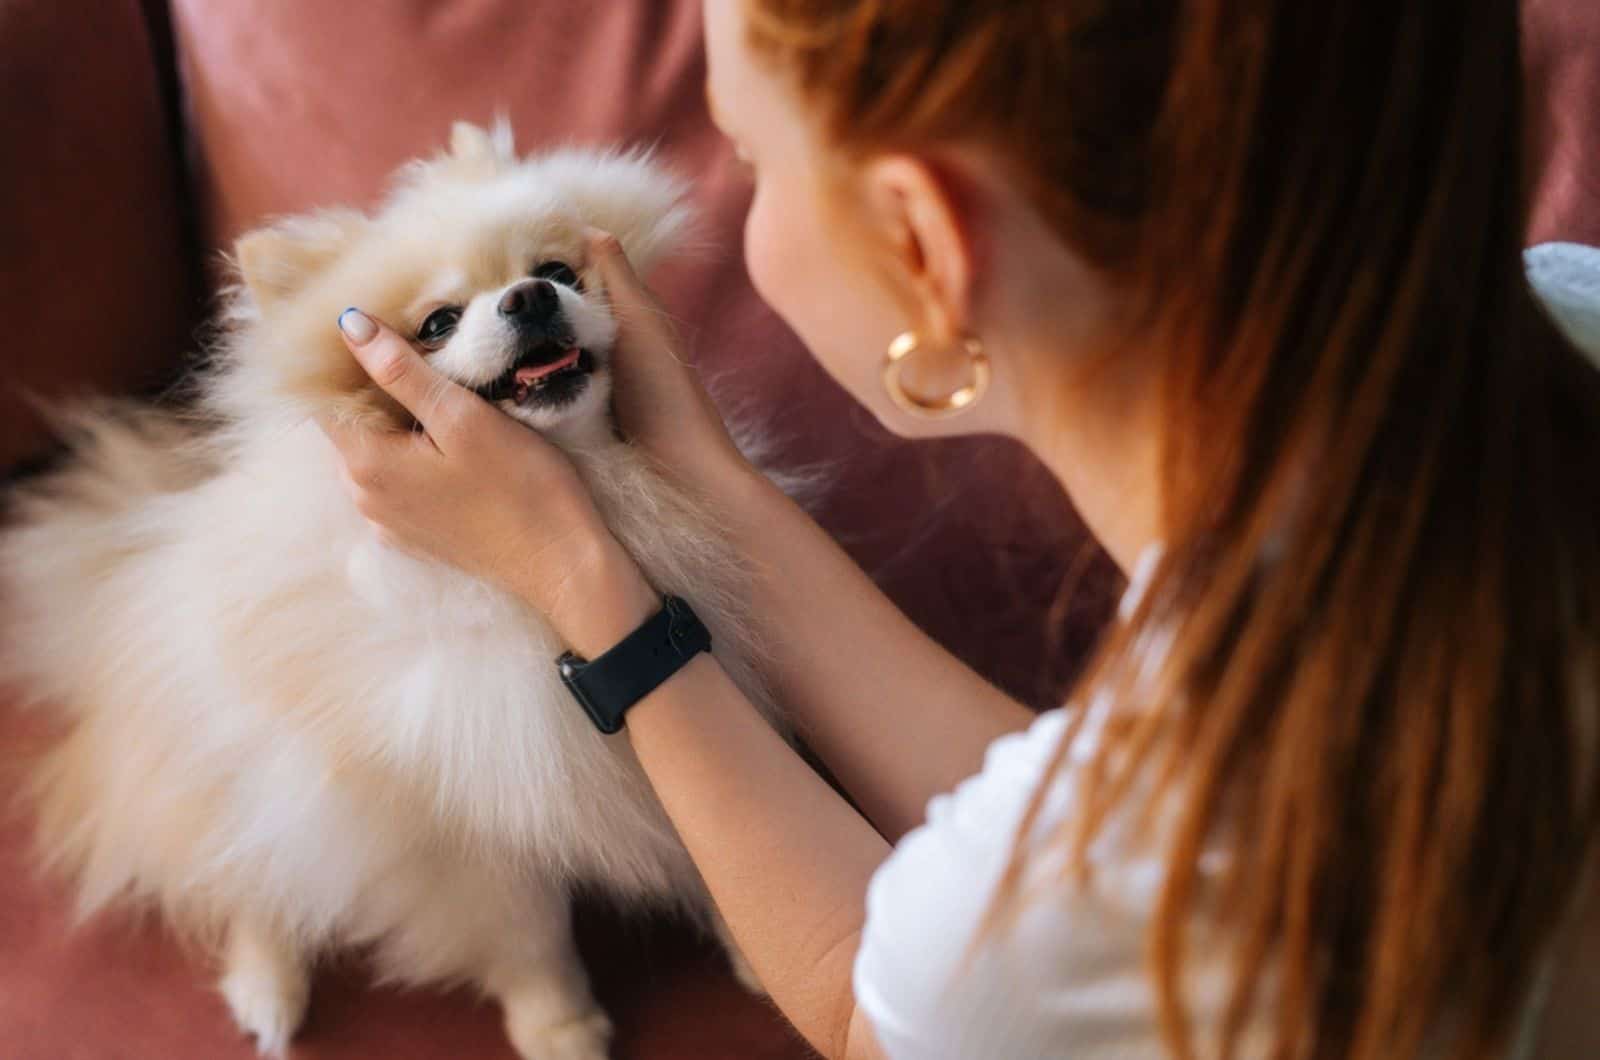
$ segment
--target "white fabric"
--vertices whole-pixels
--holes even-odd
[[[1531,285],[1574,344],[1600,358],[1600,248],[1570,243],[1548,243],[1529,249],[1524,256]]]
[[[1155,851],[1134,848],[1112,827],[1089,852],[1093,873],[1087,886],[1067,884],[1052,874],[1061,863],[1030,857],[1028,882],[1037,883],[1044,897],[1025,903],[1020,917],[982,947],[970,948],[1012,851],[1020,821],[1069,721],[1065,709],[1043,713],[1027,732],[1005,736],[990,746],[981,773],[929,802],[926,822],[904,838],[870,883],[862,941],[854,967],[854,993],[886,1054],[894,1060],[1007,1060],[1067,1056],[1083,1060],[1126,1060],[1164,1056],[1153,986],[1148,980],[1145,943],[1164,869]],[[1535,247],[1527,256],[1530,281],[1577,343],[1600,352],[1600,250],[1570,245]],[[1191,946],[1187,987],[1199,1042],[1215,1027],[1231,982],[1225,946],[1200,944]],[[1093,751],[1095,706],[1048,798],[1033,838],[1065,819],[1076,771]],[[1242,1057],[1267,1054],[1270,1028],[1261,1020],[1239,1044]],[[1517,1055],[1529,1055],[1541,991],[1528,1003]],[[1155,553],[1143,556],[1121,611],[1124,615],[1149,576]],[[1218,872],[1220,852],[1207,851],[1201,862],[1203,879]]]
[[[1122,850],[1117,843],[1098,843],[1091,853],[1092,881],[1083,887],[1062,883],[1054,874],[1063,863],[1044,854],[1031,859],[1024,886],[1038,886],[1041,896],[1023,904],[1019,919],[968,952],[1009,858],[1017,824],[1061,737],[1068,716],[1058,709],[1042,715],[1028,732],[1003,738],[991,746],[982,773],[930,803],[927,823],[904,838],[869,886],[866,926],[855,966],[854,992],[886,1054],[893,1059],[1074,1057],[1086,1060],[1126,1060],[1164,1056],[1154,995],[1145,960],[1146,931],[1162,881],[1161,861],[1153,852]],[[1186,974],[1197,1032],[1206,1036],[1225,1002],[1232,979],[1221,946],[1197,946],[1188,958]],[[1074,755],[1043,819],[1058,821],[1078,751]],[[1268,1044],[1259,1025],[1240,1043],[1242,1056],[1264,1055]],[[1214,875],[1219,861],[1204,858],[1201,871]]]
[[[1156,852],[1136,849],[1124,831],[1110,827],[1088,851],[1092,874],[1088,886],[1064,886],[1057,875],[1064,862],[1045,853],[1029,859],[1023,887],[1048,895],[1023,904],[1019,918],[982,947],[970,947],[1011,853],[1018,826],[1070,720],[1066,709],[1041,714],[1027,732],[1002,737],[989,748],[981,773],[930,801],[926,823],[904,838],[870,883],[863,939],[854,968],[854,992],[887,1055],[893,1058],[1040,1058],[1066,1055],[1087,1060],[1126,1060],[1163,1055],[1155,1002],[1144,959],[1145,932],[1164,876]],[[1188,960],[1185,976],[1199,1033],[1206,1034],[1226,999],[1231,974],[1217,946],[1198,946]],[[1037,839],[1064,818],[1078,770],[1093,752],[1103,704],[1095,704],[1040,814]],[[1121,610],[1128,613],[1158,555],[1153,549],[1142,557]],[[1265,1050],[1258,1027],[1239,1044],[1247,1056]],[[1220,871],[1218,852],[1207,851],[1200,864],[1204,876]]]

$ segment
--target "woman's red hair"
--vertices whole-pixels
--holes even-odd
[[[750,40],[812,103],[837,149],[854,156],[976,142],[1001,152],[1015,180],[1070,245],[1129,290],[1140,310],[1128,336],[1164,358],[1163,560],[1130,620],[1109,634],[1084,685],[1113,695],[1117,720],[1083,777],[1078,811],[1057,837],[1082,854],[1114,812],[1161,824],[1167,875],[1152,933],[1151,961],[1171,1051],[1197,1052],[1181,984],[1191,926],[1202,917],[1232,939],[1235,983],[1218,1044],[1229,1055],[1248,1021],[1265,1013],[1280,1057],[1490,1056],[1503,1049],[1597,832],[1596,697],[1600,674],[1600,376],[1554,328],[1525,283],[1522,94],[1516,0],[1314,4],[1299,0],[745,0]],[[1202,848],[1217,841],[1229,852],[1226,876],[1209,884],[1198,868]],[[999,907],[1014,906],[1029,850],[1020,848]],[[1171,639],[1156,661],[1133,650],[1154,629]]]

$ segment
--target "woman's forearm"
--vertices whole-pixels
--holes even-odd
[[[988,743],[1000,735],[1026,727],[1033,715],[1027,708],[997,689],[920,630],[809,515],[762,476],[741,470],[736,486],[720,481],[718,494],[727,499],[732,532],[757,571],[752,611],[773,654],[768,674],[800,733],[883,835],[892,841],[922,821],[928,799],[978,771]]]
[[[781,1011],[824,1057],[859,1059],[878,1055],[855,1013],[850,977],[860,938],[868,879],[889,852],[888,844],[772,730],[711,655],[700,655],[633,707],[628,714],[626,732],[644,769],[749,962]]]

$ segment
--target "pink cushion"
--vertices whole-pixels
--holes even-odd
[[[1523,0],[1524,54],[1528,80],[1528,104],[1534,168],[1533,206],[1530,221],[1530,243],[1558,240],[1600,245],[1600,4],[1593,0]]]
[[[138,0],[64,3],[59,0],[9,0],[0,6],[0,141],[7,153],[0,177],[0,319],[4,321],[5,375],[0,387],[0,471],[39,452],[46,435],[24,394],[50,397],[91,388],[106,392],[125,392],[161,380],[175,364],[192,320],[188,267],[179,215],[181,180],[161,101],[159,76]]]

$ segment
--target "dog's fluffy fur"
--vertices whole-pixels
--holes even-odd
[[[439,302],[466,306],[458,329],[432,363],[473,387],[503,372],[520,351],[494,311],[501,294],[542,261],[583,262],[582,225],[613,232],[644,269],[680,239],[687,219],[681,188],[641,155],[566,151],[518,161],[506,133],[459,125],[447,153],[407,168],[378,212],[328,211],[249,234],[236,246],[240,285],[229,294],[197,417],[104,403],[64,414],[72,455],[66,467],[18,491],[0,545],[0,676],[59,721],[59,738],[31,776],[43,854],[74,881],[82,914],[123,898],[158,907],[173,926],[220,957],[222,994],[264,1051],[281,1051],[303,1018],[312,961],[337,947],[370,946],[382,977],[407,982],[470,981],[501,1001],[511,1041],[526,1058],[603,1056],[609,1032],[571,947],[568,901],[574,884],[594,884],[627,903],[671,903],[726,938],[697,874],[623,738],[600,737],[560,683],[552,660],[564,647],[543,620],[510,595],[452,569],[383,547],[353,505],[314,413],[395,425],[404,417],[362,374],[333,328],[340,311],[352,302],[404,329]],[[610,429],[607,362],[616,327],[604,303],[575,284],[557,288],[573,337],[598,363],[579,397],[556,409],[501,405],[569,451],[614,531],[659,589],[688,596],[711,628],[720,661],[757,704],[771,712],[741,608],[743,574],[707,507],[674,487]]]

